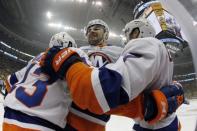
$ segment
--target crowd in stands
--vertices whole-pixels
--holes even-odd
[[[0,61],[1,59],[0,66],[0,79],[1,79],[5,80],[6,76],[20,69],[26,65],[20,62],[16,61],[15,61],[6,56],[2,54],[0,54]]]

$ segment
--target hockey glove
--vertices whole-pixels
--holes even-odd
[[[68,48],[61,49],[58,47],[53,47],[49,49],[45,52],[45,54],[42,59],[40,64],[41,66],[42,71],[49,75],[52,79],[53,83],[58,78],[63,79],[67,71],[71,65],[77,62],[81,61],[81,59],[78,54],[74,51]]]
[[[41,59],[40,64],[42,72],[47,74],[49,77],[48,83],[52,83],[58,79],[58,77],[52,67],[51,68],[52,63],[52,59],[59,50],[60,52],[60,48],[58,47],[54,47],[52,48],[48,48],[44,53]]]
[[[183,88],[180,83],[174,83],[171,85],[163,87],[159,90],[154,90],[149,94],[145,94],[144,97],[144,109],[145,107],[144,117],[145,121],[148,121],[148,123],[153,124],[158,121],[164,118],[169,114],[171,114],[176,111],[179,106],[184,103],[184,93]]]

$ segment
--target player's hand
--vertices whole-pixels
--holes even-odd
[[[185,100],[183,87],[182,86],[180,83],[176,82],[175,81],[172,85],[163,87],[160,89],[162,93],[166,96],[168,103],[168,114],[171,114],[177,110],[177,108],[183,104]]]
[[[53,68],[52,67],[52,62],[53,58],[58,51],[60,51],[60,48],[58,47],[54,47],[52,48],[48,48],[44,53],[42,56],[42,57],[39,64],[40,64],[42,72],[48,75],[49,78],[48,83],[52,83],[58,79],[58,77],[55,72]]]
[[[144,99],[144,107],[145,111],[144,116],[145,121],[147,121],[151,124],[153,124],[160,120],[164,118],[168,115],[171,114],[177,110],[179,106],[183,104],[185,99],[184,97],[184,93],[182,85],[180,83],[174,82],[174,83],[168,86],[163,87],[159,90],[154,90],[149,94],[145,94]]]
[[[76,52],[69,48],[64,48],[62,49],[56,46],[49,49],[44,53],[43,58],[42,58],[40,63],[42,71],[49,75],[52,79],[54,79],[58,78],[63,79],[67,71],[71,65],[82,60],[80,59],[79,55]],[[53,78],[54,77],[56,78]]]

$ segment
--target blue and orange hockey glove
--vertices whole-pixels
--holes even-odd
[[[72,49],[68,48],[61,49],[60,47],[55,47],[57,46],[47,49],[43,56],[40,63],[42,71],[50,76],[50,82],[54,82],[58,78],[63,79],[67,71],[71,65],[76,63],[82,61],[78,54],[74,51]]]
[[[113,114],[130,117],[130,118],[138,120],[142,120],[143,119],[149,123],[150,124],[154,124],[162,119],[176,111],[179,106],[184,103],[184,94],[182,86],[178,83],[173,83],[173,84],[166,86],[165,86],[160,89],[150,91],[152,92],[145,93],[143,92],[140,94],[134,99],[128,103],[111,110],[108,114]]]
[[[146,94],[145,92],[144,99],[144,109],[145,107],[144,113],[144,117],[145,121],[147,121],[151,124],[153,124],[158,121],[173,113],[177,110],[179,106],[183,104],[185,100],[184,95],[184,93],[182,85],[180,83],[174,82],[174,83],[168,86],[163,87],[159,90],[153,90],[150,94]]]

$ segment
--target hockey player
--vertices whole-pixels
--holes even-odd
[[[126,24],[125,29],[125,37],[126,35],[127,42],[131,43],[133,42],[129,40],[138,41],[138,38],[153,37],[155,37],[155,31],[151,24],[145,19],[136,19]],[[150,121],[149,123],[143,120],[136,120],[136,122],[134,125],[133,129],[137,131],[155,130],[160,131],[164,131],[171,130],[176,131],[180,130],[181,127],[177,117],[175,114],[176,113],[173,113],[169,115],[164,119],[159,122],[155,123],[150,125]],[[167,63],[163,63],[163,66],[165,65],[166,67],[160,67],[167,71],[165,76],[164,74],[163,75],[163,80],[160,81],[159,84],[170,83],[171,80],[172,82],[173,68],[173,63],[168,53],[169,52],[165,53]],[[150,85],[149,88],[147,88],[143,91],[147,92],[154,89],[155,88],[150,88]],[[166,77],[164,76],[168,77],[169,78],[164,78]],[[181,97],[180,99],[182,99]]]
[[[108,46],[107,42],[109,35],[109,28],[107,24],[103,21],[99,19],[95,19],[90,21],[89,22],[85,28],[85,35],[87,38],[89,46],[85,46],[81,47],[82,50],[87,53],[90,60],[95,67],[101,67],[109,63],[114,63],[119,58],[121,51],[122,53],[122,48],[117,46]]]
[[[89,46],[84,46],[79,49],[82,49],[88,55],[89,59],[94,67],[101,67],[109,63],[113,63],[117,61],[117,60],[120,56],[121,51],[122,53],[122,48],[117,46],[108,46],[107,42],[109,35],[109,28],[108,26],[103,20],[99,19],[96,19],[89,21],[86,27],[85,28],[85,35],[88,41]],[[73,102],[69,113],[67,118],[69,125],[70,125],[74,128],[81,131],[81,130],[86,131],[90,130],[99,131],[104,131],[105,129],[106,122],[110,119],[110,115],[102,114],[104,115],[97,115],[92,113],[87,110],[82,110],[75,104]]]
[[[173,63],[169,57],[167,50],[162,42],[152,37],[144,38],[140,38],[143,34],[147,33],[140,30],[146,27],[148,23],[137,19],[133,24],[145,22],[144,26],[140,24],[135,30],[139,30],[138,34],[138,38],[128,42],[117,62],[113,64],[109,64],[100,68],[91,68],[82,62],[79,54],[69,48],[61,50],[57,48],[53,48],[47,51],[42,63],[42,69],[49,73],[48,70],[62,79],[66,80],[74,102],[83,109],[86,109],[97,114],[102,114],[106,112],[120,115],[123,109],[129,113],[129,117],[138,119],[139,125],[134,129],[139,130],[178,130],[178,121],[176,116],[174,113],[177,108],[182,104],[184,100],[182,88],[177,85],[168,87],[167,89],[163,88],[159,89],[159,87],[168,85],[172,83]],[[132,28],[129,37],[134,35],[130,35],[133,30]],[[172,96],[172,92],[174,92],[174,96]],[[85,96],[81,95],[81,94],[85,94]],[[83,96],[81,99],[80,96]],[[154,99],[154,102],[151,100]],[[147,94],[149,95],[142,95]]]
[[[41,71],[40,68],[39,62],[43,53],[41,53],[28,63],[28,65],[19,71],[9,76],[6,82],[6,86],[8,93],[5,99],[4,103],[5,111],[3,125],[3,130],[6,131],[38,131],[36,130],[49,131],[53,130],[60,131],[65,129],[66,123],[66,119],[68,112],[68,108],[71,104],[71,99],[66,83],[62,80],[58,79],[57,77],[53,75],[49,76]],[[74,39],[65,32],[61,32],[53,36],[49,44],[49,47],[55,46],[62,47],[76,47]],[[83,57],[88,60],[88,57]]]

